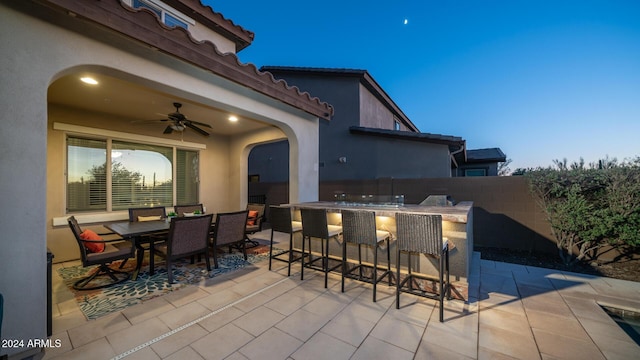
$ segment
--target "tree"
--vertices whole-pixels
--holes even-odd
[[[508,166],[512,163],[512,159],[508,159],[504,162],[502,162],[498,163],[498,176],[507,176],[511,174],[511,170]]]

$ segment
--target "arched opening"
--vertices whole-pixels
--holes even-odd
[[[264,199],[265,203],[269,205],[276,205],[290,202],[289,201],[290,155],[289,157],[290,147],[288,139],[280,141],[257,145],[251,150],[248,161],[249,170],[248,181],[248,190],[249,202],[258,202]]]

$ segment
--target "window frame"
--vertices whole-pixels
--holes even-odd
[[[393,120],[394,122],[393,126],[393,130],[398,131],[402,130],[401,129],[401,124],[400,120],[396,117],[394,116]]]
[[[110,182],[111,168],[107,172],[107,204],[104,210],[68,211],[67,201],[68,169],[68,163],[67,150],[68,144],[67,139],[71,137],[100,140],[104,140],[107,144],[106,149],[107,154],[106,161],[111,164],[110,150],[112,141],[121,141],[142,144],[172,148],[173,157],[172,164],[173,189],[172,202],[172,206],[176,204],[178,198],[177,193],[177,172],[176,157],[178,150],[193,151],[197,152],[198,160],[201,155],[201,151],[206,150],[206,145],[198,143],[184,142],[179,140],[165,139],[155,137],[87,127],[77,125],[60,123],[55,122],[53,125],[54,130],[60,130],[64,132],[63,150],[64,174],[63,184],[64,192],[64,210],[66,215],[81,214],[111,214],[123,212],[120,210],[113,210],[111,202],[112,193],[110,187]],[[197,193],[198,199],[201,195],[200,186],[201,169],[199,160],[197,175],[198,190]]]

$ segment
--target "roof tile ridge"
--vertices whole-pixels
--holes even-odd
[[[147,8],[142,7],[140,8],[134,8],[127,5],[123,2],[120,2],[121,6],[126,10],[130,12],[137,13],[145,13],[153,17],[158,25],[159,25],[165,30],[169,32],[175,32],[182,33],[188,40],[197,45],[210,45],[217,54],[222,54],[214,43],[208,40],[197,40],[192,36],[190,31],[182,27],[178,26],[170,26],[166,25],[156,13]]]
[[[290,85],[283,79],[276,79],[271,72],[267,71],[260,71],[257,66],[251,63],[246,64],[252,66],[256,74],[262,78],[267,77],[271,82],[287,91],[293,91],[299,96],[304,97],[308,100],[313,102],[319,106],[329,108],[329,115],[333,115],[334,111],[333,106],[328,103],[323,101],[316,96],[312,96],[309,92],[305,91],[301,91],[298,87],[294,85]],[[237,63],[241,66],[247,66],[239,62],[239,59]]]
[[[328,116],[332,116],[334,112],[333,106],[326,102],[321,101],[318,97],[313,97],[307,92],[301,92],[299,88],[290,86],[283,80],[277,79],[269,72],[261,72],[253,63],[242,63],[237,55],[231,52],[227,53],[221,52],[214,43],[208,40],[198,40],[193,38],[189,30],[176,26],[171,27],[164,24],[156,14],[148,9],[144,8],[133,8],[120,1],[120,5],[127,11],[137,13],[143,13],[153,17],[157,23],[165,30],[174,34],[181,34],[184,38],[202,49],[209,48],[216,55],[222,58],[225,62],[229,63],[228,58],[247,74],[247,71],[255,73],[261,80],[268,76],[268,80],[273,84],[281,87],[284,91],[293,93],[299,97],[304,97],[309,101],[314,103],[319,107],[328,109]]]
[[[222,13],[215,11],[212,6],[203,3],[202,0],[190,0],[193,2],[197,2],[203,8],[208,8],[214,15],[218,17],[223,21],[228,23],[239,30],[250,34],[251,39],[255,39],[255,33],[249,30],[248,30],[241,26],[236,24],[235,23],[234,21],[230,19],[225,17]]]

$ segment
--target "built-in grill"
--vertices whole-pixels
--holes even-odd
[[[426,199],[421,202],[420,205],[431,206],[454,206],[455,204],[455,200],[449,195],[429,195]]]

